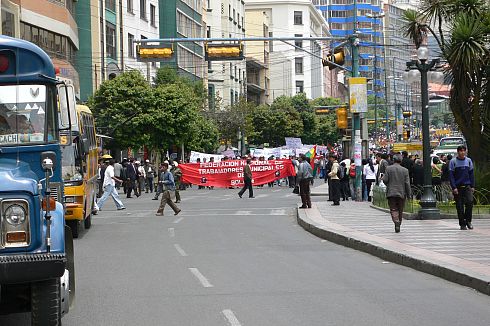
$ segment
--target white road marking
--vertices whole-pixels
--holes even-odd
[[[250,211],[235,211],[237,212],[233,215],[252,215],[252,212]]]
[[[177,219],[172,223],[177,224],[179,223],[185,218],[181,217]]]
[[[241,323],[240,323],[235,315],[232,310],[228,309],[226,309],[221,312],[224,314],[224,315],[226,319],[227,319],[231,326],[241,326]]]
[[[173,228],[168,228],[169,235],[170,237],[174,237],[175,235],[175,229]]]
[[[272,215],[287,215],[286,210],[282,209],[274,209],[276,210],[271,210],[273,211],[269,214]]]
[[[175,249],[177,250],[180,255],[184,257],[188,256],[187,253],[183,250],[179,244],[174,244]]]
[[[323,243],[327,242],[327,240],[324,240],[324,239],[320,241]]]
[[[189,268],[189,269],[194,276],[199,280],[202,286],[206,288],[213,287],[213,286],[201,272],[196,268]]]

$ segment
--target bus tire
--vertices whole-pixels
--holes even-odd
[[[31,326],[61,326],[61,318],[62,316],[61,311],[60,288],[60,279],[56,278],[38,282],[31,283]]]
[[[72,233],[72,237],[76,239],[79,235],[79,231],[78,220],[67,220],[66,223],[70,228]]]

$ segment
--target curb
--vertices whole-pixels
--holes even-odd
[[[328,196],[328,193],[316,192],[312,192],[311,191],[310,196]]]
[[[403,215],[403,219],[410,220],[420,220],[417,213],[410,213],[404,212]],[[454,214],[444,214],[440,213],[440,219],[458,219],[458,216]],[[490,215],[486,214],[473,214],[472,219],[489,219]],[[371,204],[370,207],[377,210],[387,213],[390,213],[390,210],[387,208],[380,207],[373,204]]]
[[[297,209],[297,222],[302,228],[318,237],[343,246],[368,253],[387,261],[415,269],[422,272],[433,275],[458,284],[472,288],[486,295],[490,295],[490,278],[486,275],[482,275],[470,270],[444,262],[433,262],[428,260],[423,255],[414,253],[402,253],[397,251],[389,246],[382,246],[378,244],[365,241],[354,237],[347,232],[330,230],[323,225],[319,225],[309,218],[306,211]],[[318,209],[314,206],[311,210],[319,213]]]

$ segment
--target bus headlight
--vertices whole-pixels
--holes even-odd
[[[4,215],[8,223],[15,226],[25,223],[26,219],[26,214],[25,208],[17,204],[13,204],[8,206],[5,210]]]

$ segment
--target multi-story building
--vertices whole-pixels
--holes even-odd
[[[316,98],[324,95],[324,69],[321,62],[323,41],[298,41],[293,42],[294,46],[278,41],[271,42],[269,50],[270,54],[270,78],[270,94],[271,100],[282,95],[290,96],[302,92],[309,98]],[[270,18],[269,36],[280,37],[289,37],[293,36],[300,37],[316,37],[329,36],[328,27],[323,17],[310,0],[247,0],[246,5],[246,10],[263,10]],[[309,53],[301,51],[306,49]]]
[[[383,19],[378,17],[382,9],[380,0],[366,0],[354,2],[349,0],[313,0],[313,2],[322,12],[322,14],[329,25],[332,36],[341,37],[347,37],[353,34],[354,30],[354,23],[359,32],[360,46],[359,54],[360,58],[359,67],[359,75],[367,78],[372,81],[368,86],[368,94],[374,94],[378,97],[385,97],[384,67],[383,40]],[[352,58],[347,55],[345,67],[350,67]]]
[[[0,29],[1,34],[19,38],[35,43],[45,51],[51,58],[55,66],[59,71],[58,76],[62,78],[66,81],[73,84],[78,93],[79,87],[79,76],[75,66],[75,54],[79,47],[79,41],[77,24],[74,18],[75,13],[74,8],[75,0],[60,0],[56,1],[40,0],[1,0],[1,13],[2,23]]]
[[[270,104],[270,87],[269,64],[270,60],[269,55],[269,49],[270,41],[254,42],[247,42],[246,55],[246,66],[247,100],[259,104]],[[245,16],[245,26],[248,37],[269,37],[269,15],[260,9],[246,9]]]
[[[123,71],[125,55],[124,50],[124,37],[120,3],[121,5],[122,1],[112,0],[87,0],[87,1],[76,1],[76,19],[78,23],[81,47],[76,56],[77,63],[77,67],[80,73],[80,99],[85,102],[100,85],[104,81],[114,77]]]
[[[144,39],[154,39],[159,38],[159,27],[160,21],[159,19],[158,0],[127,0],[122,3],[123,38],[123,60],[122,62],[124,70],[139,70],[147,79],[151,83],[158,67],[157,62],[141,62],[137,61],[135,40]]]
[[[160,23],[159,30],[160,38],[200,38],[204,36],[203,19],[203,5],[202,0],[159,0],[159,11]],[[161,63],[176,68],[178,73],[195,80],[202,80],[206,65],[204,61],[203,46],[197,42],[181,42],[173,44],[175,55],[170,59]]]
[[[246,95],[246,64],[244,60],[207,62],[208,76],[208,88],[211,97],[215,96],[221,98],[221,105],[224,107],[238,102],[239,98]],[[244,37],[246,29],[245,22],[245,4],[244,0],[233,0],[213,1],[209,0],[207,3],[207,25],[206,36],[212,38],[216,37],[221,38]]]

